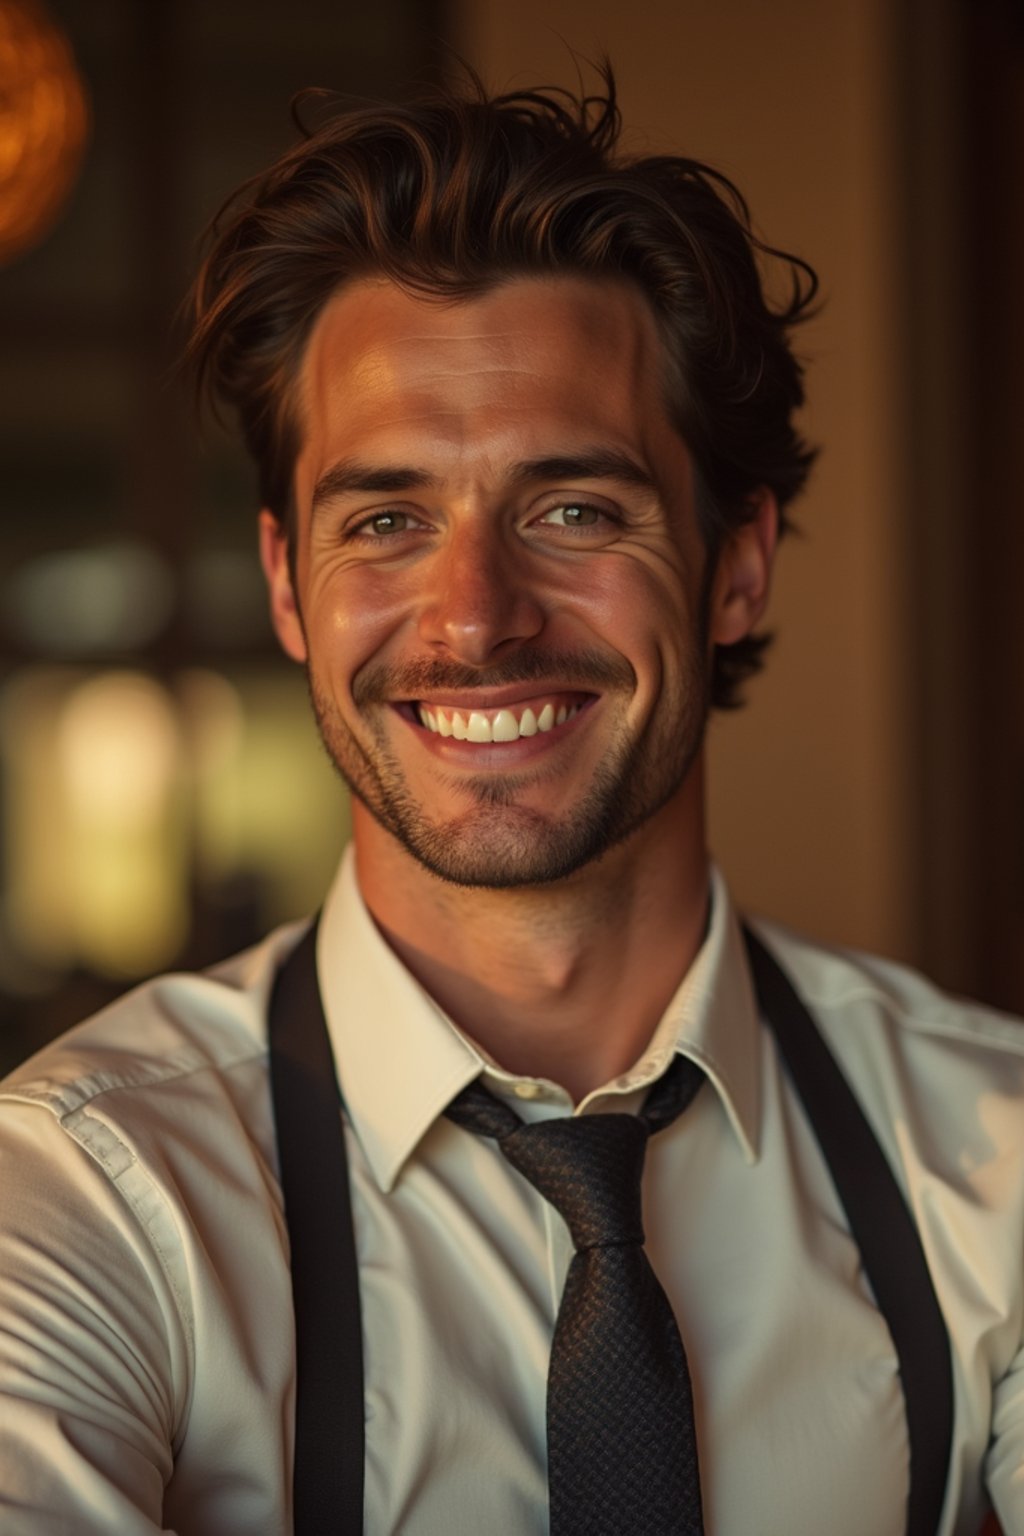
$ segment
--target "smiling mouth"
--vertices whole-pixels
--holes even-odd
[[[416,718],[430,732],[447,738],[479,744],[514,742],[521,738],[549,733],[575,717],[594,698],[578,695],[552,695],[494,709],[470,709],[435,703],[417,703],[414,707]]]

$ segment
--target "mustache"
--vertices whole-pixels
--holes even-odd
[[[522,650],[483,668],[425,658],[400,664],[370,663],[353,678],[352,695],[356,706],[405,699],[413,700],[431,692],[482,690],[525,683],[542,683],[563,688],[576,687],[598,691],[633,690],[636,684],[636,672],[626,659],[588,650],[570,652]]]

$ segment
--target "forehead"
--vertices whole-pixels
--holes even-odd
[[[525,452],[561,452],[584,443],[638,453],[652,463],[683,448],[669,421],[665,403],[666,355],[653,315],[639,290],[626,282],[561,277],[513,279],[473,298],[453,301],[415,295],[383,279],[346,284],[324,308],[311,334],[298,383],[302,443],[297,466],[299,502],[325,468],[345,455],[428,454],[441,474],[518,459]]]

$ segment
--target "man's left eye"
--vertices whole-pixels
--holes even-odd
[[[580,503],[565,503],[549,509],[539,521],[551,525],[572,528],[596,525],[600,520],[602,515],[598,508]]]

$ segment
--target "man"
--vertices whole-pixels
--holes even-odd
[[[992,1496],[1007,1531],[1024,1531],[1021,1239],[1024,1228],[1024,1040],[1013,1022],[945,999],[897,967],[825,952],[768,927],[747,938],[705,847],[701,746],[706,718],[756,666],[778,530],[811,460],[791,425],[802,383],[787,340],[814,287],[801,263],[785,309],[765,303],[744,205],[727,183],[693,161],[617,159],[615,102],[539,93],[490,100],[475,91],[338,114],[249,186],[223,215],[198,284],[193,356],[205,382],[237,409],[262,477],[261,554],[282,647],[305,668],[324,744],[354,793],[353,840],[312,941],[292,927],[208,975],[157,980],[49,1049],[8,1081],[0,1124],[5,1239],[0,1254],[0,1500],[4,1531],[274,1533],[301,1530],[344,1528],[321,1483],[356,1478],[355,1519],[369,1532],[713,1531],[727,1536],[976,1531]],[[355,1316],[355,1344],[325,1385],[356,1394],[365,1448],[303,1394]],[[294,1062],[318,1036],[321,1008],[344,1104],[345,1173],[331,1150],[338,1091],[328,1082],[326,1141],[314,1106],[325,1080]],[[329,1262],[346,1240],[349,1185],[359,1277],[343,1294]],[[612,1231],[621,1162],[644,1200]],[[283,1040],[268,1078],[268,1011]]]

